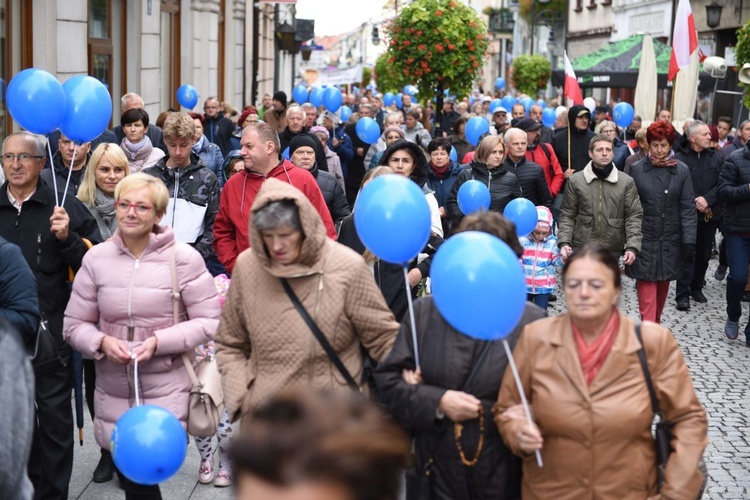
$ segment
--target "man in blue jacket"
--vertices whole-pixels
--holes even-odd
[[[0,317],[4,317],[19,333],[24,344],[29,348],[33,347],[37,332],[40,317],[37,293],[36,280],[19,247],[0,236]]]

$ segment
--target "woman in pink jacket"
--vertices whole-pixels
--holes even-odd
[[[95,436],[101,448],[108,449],[114,424],[127,410],[135,405],[135,385],[132,355],[137,358],[140,396],[144,404],[153,404],[167,409],[185,424],[191,383],[182,361],[181,354],[211,340],[218,325],[220,307],[214,283],[199,253],[188,245],[177,243],[171,229],[157,224],[166,211],[169,196],[162,181],[146,174],[139,173],[127,177],[118,184],[115,193],[117,229],[110,240],[93,248],[87,254],[74,282],[72,295],[65,313],[64,336],[74,349],[94,359],[96,363],[95,414]],[[126,492],[126,498],[161,498],[159,487],[138,485],[127,479],[118,471],[120,482]],[[182,323],[173,324],[173,290],[170,257],[174,251],[180,296]]]

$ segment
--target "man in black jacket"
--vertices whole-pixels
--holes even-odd
[[[68,498],[68,490],[73,464],[73,422],[71,402],[72,377],[71,368],[71,349],[62,339],[63,318],[69,295],[68,282],[68,269],[78,270],[87,248],[82,238],[97,244],[101,239],[95,219],[75,196],[68,196],[63,207],[56,207],[53,188],[39,178],[45,162],[44,143],[40,137],[26,132],[17,132],[6,139],[2,153],[3,169],[7,180],[0,190],[0,236],[18,245],[36,278],[40,310],[48,322],[49,330],[56,341],[62,363],[36,372],[36,420],[32,450],[29,462],[29,477],[34,485],[36,498],[64,500]]]
[[[56,182],[57,189],[60,194],[60,201],[62,201],[62,197],[66,190],[67,179],[70,172],[70,181],[67,187],[67,196],[76,196],[79,187],[82,182],[86,167],[91,154],[91,142],[77,145],[60,132],[58,143],[58,151],[53,155],[51,167],[46,169],[42,172],[41,177],[48,186],[54,187]],[[53,174],[55,178],[53,182]]]
[[[571,107],[568,112],[569,126],[561,130],[555,134],[552,143],[556,154],[567,179],[574,173],[582,170],[590,161],[588,151],[591,140],[596,134],[588,128],[591,116],[590,112],[584,105],[576,105]]]
[[[526,159],[527,143],[527,133],[518,128],[510,128],[505,132],[504,141],[508,152],[504,165],[508,172],[515,174],[521,187],[523,197],[531,201],[536,206],[545,206],[552,209],[552,199],[543,169],[537,164]]]
[[[231,139],[236,127],[232,121],[224,115],[217,97],[209,97],[204,103],[204,134],[210,142],[217,145],[221,150],[222,156],[226,157],[232,149],[231,144]]]
[[[675,154],[675,158],[689,166],[691,175],[698,219],[695,258],[685,262],[682,275],[677,281],[676,288],[677,309],[683,311],[690,309],[690,296],[695,301],[701,303],[709,302],[702,292],[705,275],[711,255],[712,242],[714,242],[719,219],[718,194],[719,176],[723,162],[720,154],[710,146],[711,133],[708,125],[701,121],[695,121],[686,129],[687,144],[683,144],[679,151]]]
[[[736,135],[731,142],[725,145],[720,151],[720,153],[725,160],[733,153],[738,150],[741,150],[750,139],[750,120],[744,120],[738,127]]]
[[[37,333],[40,318],[36,284],[36,280],[19,247],[0,236],[0,317],[4,318],[16,329],[25,345],[30,348],[34,343]]]

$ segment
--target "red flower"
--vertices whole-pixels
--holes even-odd
[[[451,8],[455,8],[456,7],[456,3],[452,1],[451,1],[449,5]]]
[[[412,43],[408,40],[404,40],[403,43],[404,46],[408,46]]]
[[[435,12],[435,16],[437,17],[442,16],[442,11],[439,10]]]
[[[444,49],[442,44],[436,44],[435,47],[438,52],[442,52],[443,50]]]
[[[478,62],[475,61],[473,64],[473,67],[476,68],[478,67]]]
[[[409,71],[408,68],[405,68],[403,71],[404,74],[408,76],[409,75]]]
[[[397,45],[397,41],[395,40],[391,40],[390,44],[391,46],[395,46]]]
[[[419,30],[415,33],[419,36],[421,36],[423,33],[423,31],[421,30]]]
[[[455,45],[453,44],[449,44],[448,46],[449,50],[455,50]]]

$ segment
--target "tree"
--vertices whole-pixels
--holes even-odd
[[[398,17],[386,27],[388,43],[387,61],[397,76],[398,83],[413,83],[417,86],[420,98],[427,100],[437,95],[437,105],[435,122],[438,132],[440,127],[443,91],[448,90],[456,96],[468,95],[477,76],[488,47],[487,27],[474,9],[457,0],[415,0],[401,11]]]
[[[746,63],[750,63],[750,20],[745,25],[738,29],[736,33],[737,37],[737,42],[735,52],[736,68],[741,68]],[[750,86],[746,84],[740,83],[739,85],[744,88],[744,94],[743,99],[745,107],[750,108]]]
[[[403,85],[402,79],[393,71],[393,66],[388,61],[389,57],[387,53],[382,53],[377,59],[374,68],[374,77],[377,83],[379,91],[384,93],[389,92],[394,93],[398,93]]]
[[[536,97],[539,91],[546,88],[548,82],[551,75],[551,64],[544,56],[538,55],[523,55],[514,60],[512,66],[514,87],[521,93],[526,94],[532,97]]]

